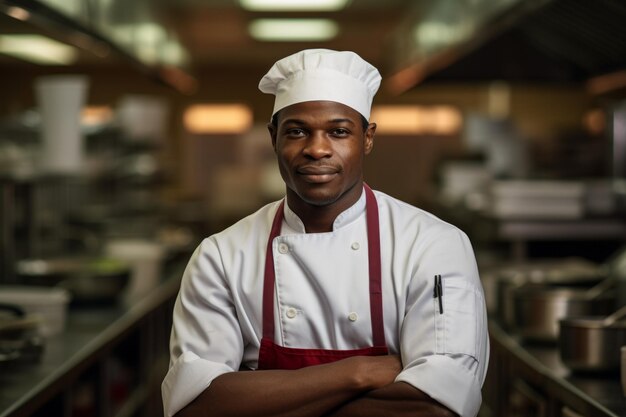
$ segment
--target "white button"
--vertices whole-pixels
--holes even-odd
[[[286,312],[286,316],[291,319],[295,317],[297,314],[297,313],[296,309],[291,307],[292,308],[288,308]]]
[[[352,322],[353,322],[357,321],[358,317],[357,313],[353,312],[352,312],[348,315],[348,319]]]
[[[358,250],[360,248],[360,244],[358,242],[354,242],[351,244],[351,248],[354,250]]]
[[[278,246],[278,250],[281,254],[285,254],[289,252],[289,247],[288,245],[284,243],[280,243]]]

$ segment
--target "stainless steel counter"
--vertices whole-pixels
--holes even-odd
[[[44,351],[37,362],[11,363],[0,369],[0,416],[66,415],[80,404],[80,397],[85,395],[82,386],[92,384],[95,388],[96,417],[132,415],[147,402],[150,393],[158,392],[161,375],[155,374],[155,361],[167,361],[167,338],[169,334],[168,322],[171,315],[171,305],[177,293],[182,270],[180,266],[171,269],[159,286],[140,299],[110,305],[71,307],[64,332],[45,341]],[[130,381],[132,391],[128,393],[125,404],[116,410],[108,402],[110,374],[107,365],[115,350],[126,344],[125,348],[137,359],[136,367],[139,368]],[[160,398],[153,401],[158,412]]]
[[[486,388],[486,398],[496,416],[509,415],[513,416],[524,415],[520,410],[528,410],[529,406],[518,406],[514,404],[518,396],[514,391],[515,379],[521,380],[535,392],[525,397],[533,397],[535,404],[529,407],[539,412],[532,417],[547,416],[580,416],[615,417],[626,416],[626,399],[622,391],[619,374],[578,374],[572,372],[561,363],[558,347],[553,345],[540,345],[524,343],[516,336],[508,333],[495,321],[491,320],[489,326],[492,348],[492,358]]]

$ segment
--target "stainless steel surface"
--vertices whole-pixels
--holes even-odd
[[[599,372],[619,372],[621,359],[620,347],[626,344],[626,322],[617,322],[610,326],[604,326],[604,316],[573,318],[561,320],[560,326],[559,349],[563,363],[569,368],[574,371]]]
[[[34,410],[44,407],[51,398],[66,398],[74,386],[79,386],[82,376],[113,350],[125,337],[134,340],[132,334],[140,331],[148,337],[148,343],[141,351],[141,359],[147,362],[146,375],[150,375],[150,385],[154,382],[155,371],[161,364],[154,359],[155,349],[160,353],[167,345],[168,325],[167,321],[171,314],[171,305],[179,288],[182,265],[173,265],[162,284],[144,297],[132,300],[125,304],[73,309],[70,313],[66,331],[46,343],[46,347],[39,362],[27,367],[11,368],[11,371],[0,370],[0,386],[12,389],[0,389],[0,417],[11,417],[32,415]],[[66,415],[61,412],[53,414],[46,414],[39,412],[38,415]],[[145,382],[139,381],[139,389]],[[143,326],[144,330],[138,330]]]
[[[490,320],[489,324],[492,352],[489,375],[496,378],[482,388],[497,393],[502,392],[516,377],[532,383],[534,388],[550,398],[551,413],[557,416],[561,406],[566,406],[584,416],[605,417],[626,417],[626,406],[618,374],[573,372],[564,365],[557,345],[546,344],[526,343],[514,334],[504,330],[497,321]],[[492,416],[496,417],[507,416],[506,398],[489,396],[489,392],[485,392],[484,400],[488,403],[496,402],[501,405],[495,408]],[[523,417],[534,417],[531,413]]]

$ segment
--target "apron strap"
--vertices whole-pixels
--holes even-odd
[[[263,337],[274,341],[274,300],[275,278],[273,250],[273,240],[280,235],[284,213],[284,199],[279,206],[273,221],[267,245],[265,262],[263,296]]]
[[[373,192],[367,184],[364,185],[366,196],[366,214],[368,241],[369,288],[370,296],[370,309],[373,344],[375,346],[386,346],[385,340],[382,302],[381,265],[381,257],[380,234],[378,206]]]

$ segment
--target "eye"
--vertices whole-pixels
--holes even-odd
[[[347,129],[343,128],[336,128],[331,131],[331,133],[332,135],[338,137],[344,137],[349,135],[350,133],[351,132]]]
[[[306,133],[303,129],[299,128],[290,128],[285,131],[285,135],[289,137],[301,137],[305,135]]]

